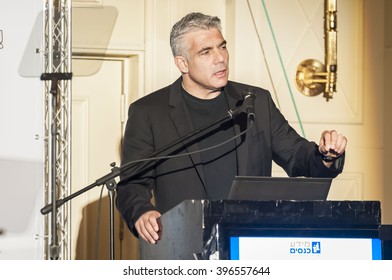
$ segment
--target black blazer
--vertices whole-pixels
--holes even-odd
[[[237,139],[237,174],[245,176],[271,176],[272,164],[273,160],[284,169],[289,176],[324,177],[336,177],[342,170],[344,157],[341,158],[334,169],[326,168],[323,163],[316,143],[310,142],[299,135],[288,123],[275,105],[268,91],[260,88],[229,81],[224,89],[231,109],[235,108],[243,101],[243,92],[249,89],[255,94],[255,119],[253,127],[244,135]],[[123,174],[117,188],[116,203],[118,209],[131,230],[136,234],[132,224],[146,211],[155,210],[164,213],[184,200],[189,199],[207,199],[204,183],[204,174],[201,159],[200,154],[196,153],[191,155],[139,164],[139,168],[131,169]],[[194,130],[181,93],[181,77],[171,85],[161,89],[142,98],[130,105],[122,151],[122,165],[131,161],[148,157],[157,150],[190,133]],[[198,150],[197,142],[187,146],[180,144],[161,155],[191,152]],[[247,117],[245,113],[239,115],[233,120],[235,133],[238,134],[247,128]],[[152,195],[150,191],[154,192],[155,207],[151,202]]]

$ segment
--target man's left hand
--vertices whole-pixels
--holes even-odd
[[[347,144],[347,138],[343,135],[335,130],[331,130],[329,131],[327,130],[322,133],[321,138],[319,144],[319,152],[325,157],[332,159],[340,157],[345,151]],[[330,162],[326,165],[329,166],[333,164]]]

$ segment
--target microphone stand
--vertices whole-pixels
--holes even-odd
[[[194,130],[188,134],[172,142],[152,153],[146,159],[140,160],[132,161],[119,167],[116,166],[116,163],[111,163],[111,172],[98,179],[93,183],[78,191],[64,198],[55,201],[51,204],[49,204],[42,208],[40,212],[44,215],[52,211],[55,211],[55,208],[59,207],[70,200],[88,191],[93,188],[101,185],[105,185],[109,192],[110,206],[110,259],[114,261],[114,192],[117,187],[117,184],[115,178],[134,167],[143,162],[154,160],[156,156],[188,139],[226,119],[232,119],[242,112],[246,112],[249,108],[242,108],[246,105],[249,106],[245,99],[242,105],[233,110],[229,110],[229,111],[212,122],[199,129]],[[253,120],[255,114],[251,114],[249,118]],[[139,169],[144,166],[142,165]],[[132,171],[137,171],[137,169]]]

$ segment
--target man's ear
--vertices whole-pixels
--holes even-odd
[[[174,58],[174,62],[177,67],[182,74],[187,74],[189,70],[188,69],[188,63],[186,58],[182,56],[177,56]]]

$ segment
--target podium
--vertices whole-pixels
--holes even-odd
[[[381,215],[380,202],[376,201],[263,201],[211,200],[186,200],[162,215],[161,220],[163,228],[162,239],[156,244],[152,245],[140,239],[139,246],[141,259],[148,260],[199,260],[260,259],[392,259],[392,225],[381,225]]]

